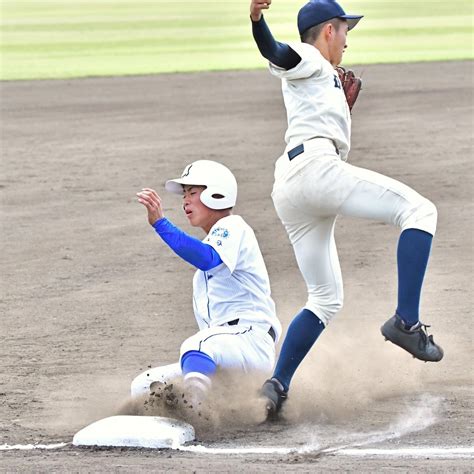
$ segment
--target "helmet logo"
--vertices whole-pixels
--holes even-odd
[[[187,166],[183,172],[181,176],[182,178],[188,176],[191,168],[192,168],[193,164],[191,164]]]

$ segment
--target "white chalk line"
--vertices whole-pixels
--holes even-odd
[[[258,454],[262,455],[269,454],[305,454],[314,453],[351,456],[356,457],[410,457],[414,458],[425,457],[452,458],[463,458],[474,459],[474,447],[422,447],[390,449],[376,448],[365,449],[363,448],[329,448],[320,450],[308,447],[297,448],[279,447],[258,447],[236,448],[212,448],[199,445],[192,446],[182,446],[175,448],[180,451],[193,452],[198,454],[233,455]],[[0,450],[53,450],[62,448],[72,444],[63,442],[54,444],[32,444],[0,445]]]
[[[321,450],[308,448],[268,447],[226,448],[212,448],[199,445],[195,446],[183,446],[175,448],[180,451],[192,452],[200,454],[230,455],[247,454],[278,454],[282,455],[289,454],[305,454],[317,452],[321,454],[332,454],[359,457],[414,457],[467,458],[474,458],[474,447],[451,447],[447,448],[439,447],[438,448],[428,447],[385,449],[373,448],[369,449],[357,448],[330,448]],[[72,443],[57,443],[55,444],[34,444],[0,445],[0,450],[49,450],[60,449]]]
[[[224,454],[287,454],[298,453],[301,451],[297,448],[279,447],[256,447],[234,448],[215,448],[198,445],[193,445],[189,446],[177,446],[175,449],[179,451],[192,452],[200,454],[217,454],[215,455]]]
[[[474,458],[474,447],[437,448],[429,447],[413,448],[383,449],[362,449],[358,448],[352,449],[346,448],[337,451],[337,454],[341,455],[363,457],[379,456],[390,457],[431,457],[454,458]]]
[[[67,443],[61,442],[63,443],[49,444],[22,444],[10,445],[6,444],[0,445],[0,450],[33,450],[37,449],[42,450],[52,450],[61,448],[66,446],[71,443]]]

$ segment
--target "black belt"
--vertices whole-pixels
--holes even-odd
[[[291,161],[292,160],[301,154],[304,153],[304,144],[300,144],[287,152],[289,160]],[[337,154],[339,154],[339,151],[335,143],[333,142],[335,149]]]
[[[294,148],[288,151],[288,157],[290,161],[304,152],[304,146],[302,143]]]
[[[272,326],[271,326],[268,332],[269,336],[270,335],[274,342],[276,341],[276,334]],[[239,323],[239,319],[234,319],[236,320],[228,321],[227,324],[230,325],[236,325]]]

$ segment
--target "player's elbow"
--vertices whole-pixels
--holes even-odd
[[[196,261],[196,266],[199,270],[204,271],[208,271],[218,266],[223,262],[220,256],[216,250],[211,246],[205,243],[205,247],[208,253],[203,252],[202,258]]]

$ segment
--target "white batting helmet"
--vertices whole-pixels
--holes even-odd
[[[180,178],[168,180],[165,185],[165,190],[178,194],[183,194],[183,185],[193,185],[206,186],[206,189],[202,191],[200,198],[201,202],[211,209],[219,210],[234,207],[237,199],[237,183],[235,178],[231,171],[225,166],[217,162],[209,160],[198,160],[186,166]]]

